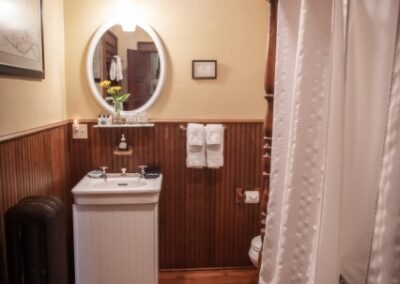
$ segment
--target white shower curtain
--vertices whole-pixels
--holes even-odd
[[[368,280],[370,284],[400,283],[400,22],[398,22],[397,29],[397,40],[393,68],[393,72],[391,84],[388,120],[386,128],[385,147],[383,157],[383,164],[380,177],[379,192],[372,247],[370,261]]]
[[[271,178],[267,220],[260,277],[260,283],[317,283],[323,284],[338,283],[339,274],[343,274],[349,283],[365,283],[375,217],[375,205],[378,193],[383,151],[390,151],[384,144],[393,69],[393,62],[399,10],[399,0],[376,1],[372,0],[349,1],[349,10],[342,0],[280,0],[278,6],[278,28]],[[393,209],[392,215],[400,213]],[[375,248],[380,246],[374,241]]]

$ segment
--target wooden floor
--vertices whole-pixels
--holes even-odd
[[[182,271],[160,272],[159,277],[159,284],[258,284],[258,277],[257,270],[252,268],[248,269],[239,269],[213,270],[191,271]]]

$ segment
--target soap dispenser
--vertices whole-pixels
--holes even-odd
[[[122,134],[120,142],[118,148],[118,150],[123,151],[127,151],[128,149],[126,141],[124,134]]]

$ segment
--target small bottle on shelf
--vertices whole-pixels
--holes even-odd
[[[128,149],[126,141],[124,134],[122,134],[120,144],[119,142],[118,149],[120,151],[127,151]]]

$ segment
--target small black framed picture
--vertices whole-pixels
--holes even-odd
[[[192,79],[216,79],[217,77],[217,60],[192,60]]]

